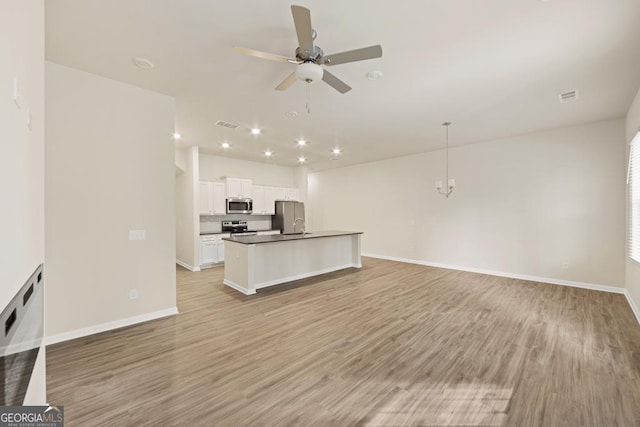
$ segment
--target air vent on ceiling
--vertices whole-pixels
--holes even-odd
[[[235,124],[220,120],[215,123],[215,124],[219,126],[222,126],[227,128],[234,129],[238,128],[239,126]]]
[[[559,97],[560,103],[566,103],[574,101],[578,99],[578,91],[576,90],[572,90],[574,91],[570,91],[559,94]]]

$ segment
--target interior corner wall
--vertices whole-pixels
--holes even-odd
[[[0,215],[0,310],[4,309],[44,259],[44,5],[43,0],[8,0],[0,2],[0,124],[3,133],[0,139],[0,196],[2,200]],[[38,355],[24,404],[44,404],[46,400],[46,377],[45,364],[46,350],[43,344]],[[17,80],[19,97],[14,102],[14,84]],[[47,270],[45,265],[45,284],[47,281]]]
[[[178,263],[192,270],[198,270],[200,265],[199,258],[199,223],[198,200],[197,196],[199,189],[199,158],[198,147],[190,147],[181,151],[181,157],[184,157],[184,172],[176,176],[176,259]]]
[[[133,323],[132,319],[152,318],[155,314],[175,311],[176,301],[175,252],[174,125],[174,101],[170,97],[50,62],[45,62],[46,147],[45,151],[45,261],[47,266],[46,319],[46,337],[72,336],[106,329],[110,325]],[[144,230],[145,240],[130,240],[130,230]],[[130,299],[130,290],[137,290],[137,299]]]
[[[636,315],[638,315],[637,311],[640,306],[640,264],[637,262],[629,258],[625,252],[626,270],[625,284],[629,295],[635,305]],[[640,129],[640,89],[636,95],[634,100],[627,114],[625,123],[626,131],[626,142],[630,143],[633,138]],[[628,148],[627,150],[627,157],[628,155]]]
[[[624,286],[625,210],[624,119],[617,119],[540,132],[450,149],[450,177],[457,180],[453,195],[447,199],[434,189],[435,180],[445,180],[445,154],[443,150],[313,173],[309,178],[312,218],[311,229],[337,229],[363,231],[362,245],[364,253],[401,259],[498,273],[596,285],[620,287]]]

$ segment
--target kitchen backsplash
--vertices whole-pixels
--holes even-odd
[[[215,233],[221,231],[221,222],[231,220],[247,220],[248,230],[271,230],[272,228],[271,216],[269,215],[264,216],[260,215],[246,215],[238,214],[236,215],[214,216],[200,216],[200,233]]]

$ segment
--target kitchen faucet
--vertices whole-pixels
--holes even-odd
[[[296,218],[294,221],[293,226],[294,232],[297,221],[302,221],[302,234],[305,234],[305,222],[304,218]]]

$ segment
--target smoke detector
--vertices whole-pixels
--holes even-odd
[[[143,69],[150,69],[154,68],[154,64],[149,60],[145,58],[141,57],[136,57],[132,59],[132,61],[136,67]]]

